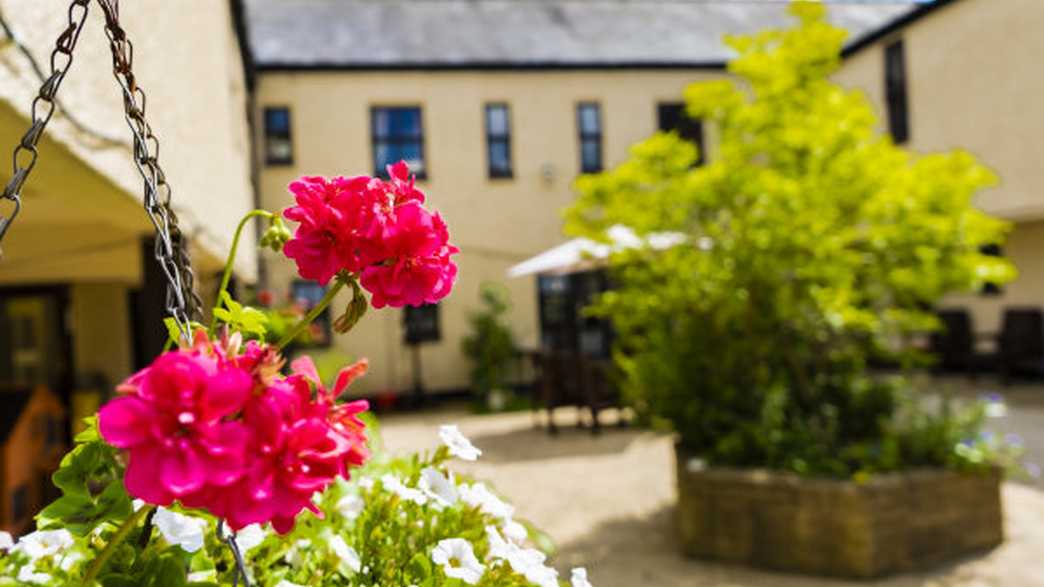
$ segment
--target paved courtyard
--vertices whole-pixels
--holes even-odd
[[[925,574],[909,575],[876,582],[848,582],[760,572],[685,559],[679,555],[672,524],[674,494],[673,461],[670,437],[641,430],[608,428],[602,436],[592,437],[587,431],[565,426],[558,437],[549,437],[544,430],[536,428],[529,412],[480,417],[461,411],[443,411],[387,417],[382,421],[385,446],[392,451],[432,448],[437,441],[437,427],[444,423],[456,423],[485,454],[477,463],[460,463],[456,468],[490,483],[516,505],[520,515],[548,533],[557,547],[555,562],[562,572],[575,565],[587,565],[594,587],[684,586],[735,587],[811,587],[870,585],[893,587],[1044,587],[1044,485],[1033,481],[1007,483],[1004,490],[1008,542],[993,551]],[[990,423],[997,432],[1013,432],[1025,437],[1031,460],[1044,456],[1044,386],[1017,386],[1006,390],[983,381],[973,386],[959,380],[931,384],[966,396],[983,390],[1007,392],[1011,405],[1008,416]],[[561,425],[575,421],[575,414],[563,410],[558,413]]]

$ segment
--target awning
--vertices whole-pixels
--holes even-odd
[[[654,233],[643,239],[626,226],[616,225],[607,230],[612,243],[602,243],[583,238],[574,239],[539,254],[509,268],[506,275],[510,278],[536,274],[563,274],[574,273],[602,265],[611,253],[626,249],[640,248],[646,246],[659,250],[670,248],[686,240],[686,236],[681,233]]]

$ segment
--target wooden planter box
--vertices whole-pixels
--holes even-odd
[[[676,457],[679,496],[677,518],[684,552],[690,556],[785,571],[856,578],[867,578],[930,567],[960,556],[987,550],[1003,542],[1003,530],[999,472],[985,475],[965,475],[945,470],[924,470],[876,476],[867,483],[802,478],[792,474],[756,470],[706,469],[692,466],[690,458],[679,450]]]

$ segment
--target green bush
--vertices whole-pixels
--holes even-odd
[[[507,388],[509,370],[518,353],[517,346],[513,335],[505,320],[505,315],[510,307],[509,295],[505,287],[490,283],[484,283],[480,289],[481,310],[471,313],[468,318],[471,332],[462,340],[462,351],[472,364],[470,375],[472,390],[481,397],[486,397],[494,390],[503,390]]]
[[[1004,259],[982,255],[981,246],[1002,242],[1009,225],[973,208],[972,197],[996,179],[966,151],[914,156],[877,131],[878,121],[865,97],[829,81],[839,64],[845,32],[824,22],[824,8],[816,3],[795,3],[790,10],[801,22],[795,28],[727,39],[738,55],[728,67],[736,79],[695,83],[686,92],[689,115],[703,119],[718,140],[707,165],[696,166],[697,148],[672,133],[661,133],[633,147],[630,159],[612,171],[578,179],[579,200],[565,213],[568,233],[604,240],[613,225],[625,225],[644,238],[661,232],[684,234],[684,243],[665,250],[647,247],[617,252],[610,261],[618,288],[600,297],[594,312],[611,317],[619,334],[617,358],[626,376],[626,392],[639,413],[650,421],[670,424],[683,445],[714,464],[773,467],[805,473],[841,476],[918,465],[949,465],[955,456],[955,438],[932,430],[961,428],[954,420],[969,416],[908,406],[927,422],[898,421],[900,384],[869,377],[866,358],[886,355],[908,366],[922,359],[906,342],[938,325],[930,310],[944,294],[1012,280],[1015,269]]]

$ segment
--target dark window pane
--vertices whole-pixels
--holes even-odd
[[[488,104],[485,109],[486,119],[488,172],[490,178],[508,178],[512,176],[512,167],[510,141],[510,120],[508,106],[504,104]]]
[[[601,143],[599,139],[584,139],[582,142],[582,171],[586,173],[591,173],[601,171],[602,167],[601,156]]]
[[[909,139],[909,126],[904,47],[902,41],[897,41],[886,47],[885,54],[885,83],[889,130],[896,143],[903,143]]]
[[[284,107],[269,107],[264,109],[265,155],[267,164],[274,165],[283,165],[292,163],[293,153],[290,128],[290,117],[289,110]]]
[[[270,134],[275,133],[289,133],[289,111],[285,108],[268,108],[265,112],[265,120],[266,128]]]
[[[681,103],[664,103],[658,105],[657,113],[659,130],[667,132],[674,131],[682,138],[695,144],[698,151],[697,165],[703,164],[704,158],[704,143],[702,122],[689,116],[685,110],[685,105]]]
[[[372,125],[375,174],[385,175],[386,166],[405,160],[411,171],[421,177],[425,176],[425,167],[423,155],[423,136],[420,107],[391,107],[387,108],[374,108],[372,112]]]
[[[487,133],[493,136],[504,136],[508,134],[508,118],[506,106],[500,105],[496,105],[487,107]]]
[[[599,109],[598,105],[592,104],[584,104],[580,106],[579,114],[580,128],[582,134],[596,134],[601,132],[599,114]]]
[[[511,164],[508,144],[503,141],[491,140],[489,146],[489,155],[490,175],[498,177],[507,176],[511,174]]]

